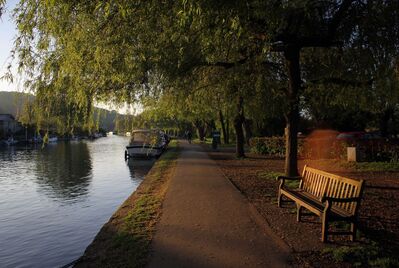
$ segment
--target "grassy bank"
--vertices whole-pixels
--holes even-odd
[[[158,160],[137,189],[119,208],[101,230],[94,240],[74,267],[142,267],[146,264],[151,240],[155,229],[155,225],[160,217],[162,203],[168,186],[168,182],[173,173],[175,165],[179,152],[177,141],[172,141],[167,152],[164,153]]]

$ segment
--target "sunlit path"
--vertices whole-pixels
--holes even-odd
[[[161,221],[157,226],[157,230],[153,240],[151,257],[149,267],[284,267],[288,265],[288,251],[265,230],[256,224],[246,201],[236,188],[222,174],[216,165],[198,145],[192,145],[182,142],[183,149],[176,168],[175,175],[172,179],[163,205]]]

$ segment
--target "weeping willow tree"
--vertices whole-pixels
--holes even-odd
[[[186,2],[170,2],[146,1],[141,2],[117,1],[110,2],[96,1],[27,1],[21,1],[15,12],[19,32],[13,56],[18,57],[19,70],[24,72],[26,79],[26,86],[38,96],[45,117],[67,111],[82,114],[68,118],[72,126],[78,123],[75,119],[90,121],[94,101],[120,103],[137,101],[156,90],[164,92],[171,90],[176,93],[187,90],[190,83],[183,85],[178,81],[191,75],[194,69],[216,66],[220,68],[234,69],[236,61],[240,61],[241,53],[237,51],[243,48],[244,38],[236,15],[231,19],[225,19],[232,13],[228,10],[224,11],[219,7],[219,11],[223,11],[223,16],[214,21],[210,12],[202,12],[200,8]],[[55,106],[51,104],[61,99],[63,105]],[[205,20],[198,19],[201,13]]]
[[[4,11],[4,7],[6,0],[0,0],[0,18],[1,16],[2,15]]]
[[[30,89],[37,97],[42,117],[46,119],[59,115],[65,116],[66,127],[70,129],[84,121],[89,128],[92,123],[93,105],[94,101],[114,102],[119,103],[132,102],[143,89],[143,85],[151,83],[147,81],[149,69],[144,69],[145,57],[140,50],[139,45],[133,40],[140,37],[129,34],[130,23],[136,23],[140,18],[134,21],[125,18],[134,16],[126,12],[132,12],[119,5],[101,2],[75,1],[21,1],[15,11],[15,18],[18,26],[19,34],[15,43],[14,57],[18,58],[18,70],[24,73],[26,87]]]
[[[197,90],[191,81],[198,81],[196,74],[205,68],[217,75],[223,68],[229,75],[220,74],[220,80],[225,82],[224,91],[232,93],[227,103],[235,103],[234,120],[239,154],[243,153],[242,134],[245,115],[246,96],[250,96],[250,104],[256,94],[248,94],[261,89],[265,98],[282,101],[286,120],[286,174],[297,175],[297,133],[301,103],[306,85],[310,80],[339,81],[329,73],[323,73],[315,80],[307,67],[313,61],[303,61],[306,56],[323,58],[327,52],[318,55],[311,50],[338,48],[344,53],[352,49],[382,50],[389,51],[389,57],[398,51],[394,44],[398,37],[398,1],[347,0],[303,1],[262,1],[258,0],[238,1],[183,0],[179,1],[135,1],[119,0],[113,1],[21,0],[14,13],[19,32],[14,52],[19,69],[26,76],[26,85],[41,99],[43,114],[51,114],[62,109],[80,116],[70,116],[72,126],[80,120],[90,121],[94,102],[133,103],[155,93],[159,95],[170,94],[178,96],[181,92]],[[63,105],[52,105],[54,98],[62,99]],[[363,69],[366,62],[352,68]],[[255,81],[268,81],[261,84]],[[329,64],[321,61],[322,65]]]

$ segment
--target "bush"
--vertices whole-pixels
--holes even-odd
[[[333,137],[325,137],[317,138],[308,137],[306,138],[298,138],[298,157],[306,159],[340,159],[345,160],[347,157],[347,147],[358,147],[362,161],[379,161],[384,162],[399,163],[399,141],[395,140],[389,141],[381,139],[375,140],[338,140]],[[281,137],[256,137],[250,139],[250,144],[251,152],[258,154],[279,157],[284,157],[285,153],[285,138],[280,136]]]
[[[283,157],[285,153],[285,142],[284,137],[257,137],[255,138],[251,138],[250,140],[250,144],[251,152],[264,155],[276,156]]]
[[[259,137],[251,138],[250,140],[250,144],[251,152],[259,154],[271,156],[284,157],[285,155],[285,139],[284,137],[280,137],[276,136],[278,137]],[[298,139],[298,155],[301,155],[303,151],[303,143],[304,143],[303,139]]]

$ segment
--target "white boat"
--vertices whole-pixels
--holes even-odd
[[[98,132],[97,132],[95,133],[94,134],[94,138],[97,138],[95,139],[103,137],[103,134]]]
[[[15,141],[13,137],[9,137],[8,139],[3,141],[5,145],[10,146],[17,144],[18,142],[16,139]]]
[[[80,140],[80,137],[78,136],[72,135],[70,139],[71,142],[76,142]]]
[[[141,158],[150,157],[156,157],[160,156],[166,147],[166,142],[159,130],[149,130],[143,129],[145,130],[136,130],[132,131],[131,136],[130,142],[128,146],[126,146],[125,158],[134,157],[143,157]]]
[[[52,136],[48,138],[48,143],[56,143],[58,141],[58,137],[54,136]]]
[[[34,138],[33,136],[32,138],[28,140],[29,142],[30,143],[35,144],[42,143],[43,141],[43,140],[40,134],[38,136],[35,132]]]

